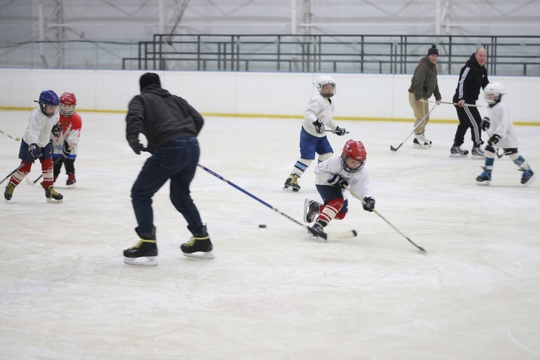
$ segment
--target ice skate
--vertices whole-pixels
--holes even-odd
[[[296,174],[290,174],[290,175],[286,180],[284,185],[284,189],[286,189],[290,190],[294,192],[298,192],[300,189],[300,185],[298,184],[298,180],[299,176]]]
[[[534,172],[530,168],[526,170],[520,170],[523,171],[523,172],[521,180],[521,184],[525,186],[527,186],[535,180]]]
[[[158,265],[157,254],[158,256],[157,241],[155,240],[149,240],[141,239],[136,245],[132,247],[127,249],[123,251],[124,259],[124,263],[131,265],[154,266]]]
[[[413,142],[413,147],[419,149],[426,149],[430,147],[431,147],[432,143],[430,140],[426,139],[424,135],[422,134],[416,134],[414,139]]]
[[[451,154],[449,155],[452,157],[464,157],[468,155],[468,150],[463,150],[459,147],[461,146],[452,146],[451,150],[450,151]]]
[[[478,185],[480,185],[485,186],[490,184],[491,182],[491,170],[485,169],[484,167],[484,171],[476,178],[477,184]]]
[[[484,159],[484,151],[478,146],[476,146],[472,148],[471,154],[472,158],[480,159]]]
[[[320,221],[315,222],[315,223],[308,231],[311,235],[319,240],[324,241],[326,241],[326,235],[324,231],[324,228],[325,224],[319,220]]]
[[[185,256],[194,258],[205,259],[213,259],[214,257],[212,252],[213,248],[210,238],[205,227],[203,229],[200,233],[194,233],[192,237],[185,243],[180,246],[180,248]]]
[[[313,200],[305,199],[304,208],[304,221],[307,223],[312,223],[317,215],[319,214],[320,210],[320,204],[317,202]]]
[[[57,192],[52,185],[47,188],[45,188],[45,195],[48,203],[62,203],[63,199],[63,195]]]
[[[4,196],[6,201],[7,201],[11,200],[14,190],[16,186],[11,182],[9,182],[6,187],[5,189]]]
[[[72,174],[68,174],[68,178],[66,182],[67,189],[68,188],[75,188],[76,186],[76,180],[75,175],[73,172]]]

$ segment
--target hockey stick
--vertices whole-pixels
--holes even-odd
[[[5,178],[0,181],[0,185],[1,184],[10,177],[16,172],[24,166],[25,166],[28,161],[27,159],[26,161],[22,162],[17,168],[8,174]]]
[[[329,132],[335,134],[337,134],[340,133],[334,130],[327,130],[325,129],[326,132]],[[349,131],[346,130],[344,134],[349,134]]]
[[[43,174],[40,175],[40,176],[33,181],[31,180],[27,177],[26,180],[27,184],[31,185],[32,186],[36,184],[43,176]],[[59,156],[53,163],[53,166],[58,163],[58,162],[62,157],[63,156]]]
[[[8,134],[1,130],[0,129],[0,133],[11,139],[15,141],[19,141],[22,140],[18,137],[13,137],[13,136]]]
[[[504,150],[503,148],[503,152],[501,155],[499,152],[500,149],[495,146],[493,146],[495,150],[495,153],[499,160],[500,159],[504,156]],[[486,129],[486,132],[491,139],[491,134],[489,130],[490,129]]]
[[[401,235],[407,239],[410,243],[420,250],[424,252],[427,252],[424,248],[416,244],[408,237],[404,234],[392,224],[377,211],[377,210],[373,209],[373,212],[386,222],[389,225]],[[361,201],[363,205],[366,205],[366,202],[360,197],[356,194],[347,186],[346,189],[356,198]]]
[[[283,216],[300,226],[308,230],[308,232],[317,237],[321,238],[325,240],[332,240],[355,237],[358,233],[354,230],[336,234],[328,234],[324,232],[315,230],[281,211],[259,198],[252,194],[235,184],[224,178],[220,175],[209,169],[201,164],[198,164],[197,166],[240,191],[254,199]]]
[[[430,114],[435,108],[438,104],[435,104],[429,111],[418,123],[414,128],[413,130],[405,139],[400,145],[396,147],[390,146],[391,151],[397,151],[409,138],[424,121],[426,119],[427,119]]]
[[[438,103],[443,104],[450,104],[455,106],[459,105],[457,103],[441,101]],[[482,107],[481,105],[471,104],[465,104],[462,106],[471,107]],[[437,103],[433,101],[428,101],[423,99],[420,101],[430,103]]]

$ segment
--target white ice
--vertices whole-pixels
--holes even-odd
[[[336,152],[350,138],[362,140],[367,148],[372,190],[378,212],[405,235],[428,251],[424,255],[375,213],[364,212],[358,200],[350,199],[349,213],[344,220],[331,222],[328,233],[356,229],[359,237],[326,243],[311,240],[304,228],[219,179],[199,168],[191,190],[214,243],[215,260],[195,260],[184,257],[178,247],[190,237],[184,220],[169,202],[167,185],[154,198],[160,264],[156,267],[134,267],[123,263],[122,250],[136,244],[135,221],[130,200],[130,188],[147,155],[136,156],[124,140],[124,114],[82,113],[83,126],[79,156],[76,161],[77,189],[65,189],[66,174],[60,175],[57,188],[65,196],[62,204],[47,204],[40,185],[20,184],[10,202],[0,202],[0,359],[463,359],[540,359],[540,179],[525,188],[520,185],[521,173],[508,157],[496,161],[491,186],[476,186],[475,177],[480,174],[483,161],[448,157],[456,124],[428,123],[426,135],[434,142],[431,150],[413,149],[411,136],[397,152],[390,151],[390,145],[398,146],[412,132],[412,123],[337,121],[351,132],[347,137],[328,136]],[[314,186],[313,165],[301,179],[300,193],[285,192],[281,187],[298,156],[299,119],[208,118],[200,137],[202,152],[200,163],[287,215],[301,221],[304,198],[319,198]],[[517,127],[520,151],[540,176],[540,127]],[[0,134],[0,166],[2,178],[17,166],[18,143]],[[29,113],[4,111],[0,113],[0,129],[15,136],[22,136]],[[41,174],[37,164],[29,176],[33,180]],[[471,149],[469,133],[464,148]]]

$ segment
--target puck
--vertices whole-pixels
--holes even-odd
[[[264,224],[259,224],[259,228],[266,228],[266,225]]]

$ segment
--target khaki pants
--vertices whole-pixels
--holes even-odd
[[[428,106],[427,99],[420,99],[425,101],[421,101],[417,104],[415,101],[414,94],[415,93],[409,92],[409,101],[410,105],[413,110],[415,118],[415,122],[414,127],[416,127],[420,121],[425,117],[428,112]],[[426,125],[429,121],[429,116],[416,128],[415,133],[418,135],[424,134]]]

